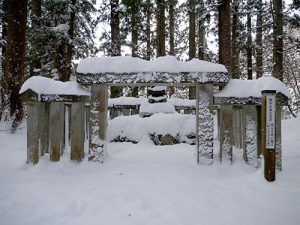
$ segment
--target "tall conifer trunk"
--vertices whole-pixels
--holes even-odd
[[[151,0],[147,0],[146,3],[146,58],[144,59],[149,60],[150,60],[151,56],[151,29],[150,25],[151,21]]]
[[[263,8],[262,1],[263,0],[258,0],[258,10],[257,15],[256,34],[256,77],[258,78],[262,76],[263,74],[263,59],[262,52],[263,48],[262,43],[262,27],[263,19],[262,12],[263,14],[262,6]]]
[[[71,43],[67,43],[66,50],[66,57],[65,55],[66,61],[66,68],[64,72],[63,76],[61,79],[62,81],[66,81],[70,80],[70,78],[72,71],[72,62],[73,54],[74,44],[72,43],[74,39],[75,19],[76,15],[76,0],[72,0],[71,3],[71,10],[69,24],[69,29],[68,33]]]
[[[283,79],[283,29],[282,0],[273,0],[273,16],[274,18],[273,33],[274,38],[273,43],[273,66],[272,75],[282,81]]]
[[[188,2],[189,26],[189,58],[190,60],[194,58],[195,58],[196,54],[196,46],[195,41],[196,33],[195,35],[196,27],[196,21],[195,4],[195,0],[189,0]]]
[[[252,80],[253,76],[252,69],[252,37],[251,35],[252,31],[251,14],[252,6],[252,2],[251,0],[247,0],[247,43],[246,52],[247,58],[247,74],[248,80]]]
[[[218,11],[219,15],[218,22],[218,27],[219,47],[219,62],[220,64],[224,64],[229,71],[230,73],[231,71],[232,62],[232,58],[231,49],[232,51],[231,42],[231,23],[229,22],[231,18],[230,14],[231,10],[230,5],[230,0],[219,0],[217,1],[218,5]]]
[[[195,40],[196,36],[196,19],[195,4],[195,0],[189,0],[188,2],[188,6],[189,24],[189,60],[191,60],[196,57],[196,44]],[[195,99],[196,97],[196,88],[194,87],[189,87],[189,99]]]
[[[110,55],[113,56],[120,56],[121,54],[120,32],[120,27],[119,8],[119,0],[111,0],[111,4],[110,2],[111,8],[111,19],[110,23],[111,29],[111,46]]]
[[[31,42],[32,50],[31,48],[31,53],[32,61],[30,65],[30,76],[33,76],[34,74],[34,70],[36,69],[40,69],[41,67],[41,63],[39,58],[40,56],[39,52],[40,50],[40,45],[39,47],[40,42],[39,37],[34,37],[34,38]],[[40,22],[42,11],[41,4],[41,0],[32,0],[32,29],[36,32],[38,31],[41,25],[41,20]]]
[[[166,55],[165,44],[165,1],[167,0],[156,0],[157,6],[157,56],[164,56]]]
[[[2,81],[2,101],[3,99],[1,110],[6,110],[8,113],[4,119],[8,119],[9,115],[13,119],[12,130],[14,132],[18,125],[21,121],[23,117],[23,108],[18,94],[24,80],[25,59],[26,39],[27,6],[27,0],[8,0],[7,3],[7,45],[5,55],[5,67],[3,72]]]
[[[240,57],[239,42],[239,32],[238,28],[239,24],[239,0],[233,0],[233,4],[232,9],[233,7],[232,24],[232,78],[236,79],[240,77],[239,62]]]
[[[121,48],[120,31],[120,27],[119,8],[119,0],[111,0],[111,4],[110,2],[111,8],[111,19],[110,23],[111,29],[111,44],[110,55],[113,56],[121,56]],[[122,87],[111,87],[111,98],[114,98],[122,96]]]
[[[176,0],[168,0],[169,6],[169,34],[170,36],[169,41],[170,49],[169,54],[171,55],[175,55],[175,46],[174,39],[175,23],[174,24],[175,17],[174,19],[175,15],[174,9],[176,4]]]

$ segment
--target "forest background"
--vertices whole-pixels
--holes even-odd
[[[1,85],[0,120],[11,120],[12,124],[11,132],[14,132],[24,117],[24,110],[18,94],[21,87],[25,80],[32,76],[38,75],[48,77],[62,81],[69,81],[75,75],[76,63],[79,59],[98,55],[111,56],[130,55],[148,60],[165,55],[173,55],[182,60],[190,60],[194,58],[224,64],[235,79],[255,79],[265,74],[269,74],[281,80],[289,87],[293,97],[290,106],[290,112],[296,114],[300,107],[300,12],[300,0],[292,0],[288,1],[278,0],[189,0],[185,1],[173,0],[33,0],[0,0],[0,13],[1,37],[0,41]],[[111,92],[111,97],[117,97],[124,94],[121,88],[113,88]],[[134,89],[125,93],[137,97],[138,90]],[[190,99],[194,98],[195,92],[190,88],[188,95]]]

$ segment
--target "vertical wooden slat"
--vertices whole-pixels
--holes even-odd
[[[244,120],[245,126],[244,124],[245,129],[244,134],[244,159],[247,164],[256,167],[258,167],[258,153],[257,151],[258,147],[257,132],[258,134],[257,127],[257,113],[256,106],[254,105],[245,105],[244,108]]]
[[[198,135],[196,144],[197,148],[198,159],[198,163],[209,165],[213,163],[213,113],[212,115],[213,109],[213,84],[210,83],[206,84],[198,84],[196,89],[197,97],[197,104],[196,108],[198,108],[197,113],[196,119],[197,123],[197,135]]]
[[[220,160],[223,164],[223,162],[228,162],[232,163],[232,158],[233,138],[233,107],[230,105],[222,105],[220,108]]]
[[[106,137],[107,117],[108,95],[108,86],[101,84],[93,84],[91,88],[91,92],[90,115],[90,123],[89,127],[90,127],[89,150],[89,160],[103,162],[104,158],[106,143]]]
[[[63,103],[57,102],[52,102],[50,105],[49,121],[50,127],[50,160],[53,161],[59,161],[62,150],[63,144],[63,132],[64,134],[63,127],[63,120],[64,116]]]
[[[84,128],[85,130],[84,121],[84,112],[85,106],[84,108],[84,103],[72,103],[71,110],[71,136],[71,157],[70,155],[71,160],[77,161],[81,161],[84,155],[84,145],[85,135]]]
[[[39,107],[38,102],[28,102],[27,105],[27,163],[36,164],[39,162],[39,127],[38,123]]]
[[[49,152],[48,147],[49,149],[49,103],[39,102],[39,125],[39,129],[40,147],[40,154],[43,155]]]

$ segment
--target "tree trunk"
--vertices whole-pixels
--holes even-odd
[[[137,23],[135,18],[132,18],[132,30],[131,35],[132,41],[131,39],[132,45],[132,57],[137,57],[138,55],[138,34]]]
[[[169,32],[170,38],[169,40],[170,50],[169,54],[171,55],[175,55],[175,51],[174,34],[175,26],[174,22],[175,18],[174,19],[175,15],[174,8],[175,8],[177,1],[175,0],[168,0],[169,6]]]
[[[34,74],[34,70],[37,69],[41,68],[41,64],[39,58],[40,56],[39,51],[40,51],[39,47],[40,41],[38,37],[34,37],[34,38],[31,43],[32,47],[31,52],[32,61],[30,65],[30,76],[33,76]],[[41,5],[41,0],[32,0],[32,28],[34,32],[37,32],[40,28],[41,24],[40,22],[42,10]]]
[[[111,19],[110,23],[111,29],[111,44],[110,55],[113,56],[120,56],[121,54],[120,32],[120,27],[119,29],[120,24],[119,11],[119,0],[111,0],[111,4],[110,2],[111,8]]]
[[[218,10],[219,16],[218,27],[219,47],[219,63],[225,65],[229,72],[231,72],[232,62],[232,58],[231,49],[232,51],[231,44],[231,23],[229,22],[231,18],[230,14],[231,10],[230,5],[230,0],[219,0],[217,1],[218,5]]]
[[[203,60],[205,60],[205,51],[206,47],[205,30],[204,20],[203,18],[199,18],[198,23],[198,59]]]
[[[196,44],[195,40],[196,34],[196,19],[195,4],[195,0],[189,0],[188,2],[188,6],[189,24],[189,60],[191,60],[196,57]],[[189,99],[191,100],[196,98],[196,88],[194,87],[189,87]]]
[[[2,5],[2,10],[3,12],[1,20],[2,30],[2,40],[6,41],[7,39],[7,0],[3,0]],[[1,50],[1,55],[2,59],[1,60],[1,74],[3,74],[5,70],[5,60],[6,47],[6,43],[3,43]],[[3,88],[1,88],[0,91],[1,98],[0,105],[0,120],[1,122],[4,113],[3,106],[4,98],[3,100],[4,96]],[[4,118],[6,116],[5,114]]]
[[[164,56],[166,55],[165,46],[165,0],[156,0],[157,4],[157,56]]]
[[[11,0],[7,2],[7,46],[5,54],[5,70],[3,71],[2,82],[2,97],[3,101],[1,110],[7,110],[9,115],[13,120],[12,129],[13,133],[21,121],[23,117],[23,108],[21,102],[19,98],[19,91],[23,83],[24,79],[25,60],[26,38],[27,9],[27,0]]]
[[[150,25],[151,21],[151,0],[147,0],[146,5],[146,39],[147,41],[146,46],[147,44],[146,51],[146,60],[150,60],[151,56],[151,27],[150,29],[151,23]]]
[[[237,79],[240,77],[239,62],[240,57],[239,42],[239,28],[238,30],[239,22],[239,0],[234,0],[233,2],[233,6],[232,25],[232,78]]]
[[[195,33],[196,21],[195,4],[195,0],[189,0],[188,3],[189,21],[189,60],[195,58],[196,54]]]
[[[136,1],[135,1],[132,6],[131,23],[131,32],[132,52],[132,57],[137,57],[138,55],[138,25],[139,23],[138,18],[139,8],[140,3],[139,3]]]
[[[273,15],[274,19],[273,30],[274,39],[273,48],[273,68],[272,75],[282,81],[283,79],[283,29],[282,0],[273,0]]]
[[[256,34],[256,77],[258,78],[262,76],[263,74],[263,69],[262,46],[262,31],[263,19],[262,12],[263,14],[262,7],[262,0],[258,0],[258,10],[257,15]]]
[[[252,80],[253,76],[252,71],[252,37],[251,35],[252,31],[251,14],[252,6],[252,2],[251,0],[247,0],[247,39],[246,43],[247,45],[246,49],[247,61],[247,72],[248,80]]]
[[[119,0],[111,0],[110,5],[111,3],[111,19],[110,23],[111,29],[111,44],[110,55],[113,56],[121,56],[121,48],[120,31],[120,27],[119,8]],[[122,87],[118,87],[114,86],[116,87],[111,87],[111,98],[114,98],[122,96]]]
[[[62,81],[66,81],[70,80],[70,78],[72,71],[72,61],[73,55],[74,43],[72,43],[74,39],[75,20],[76,12],[76,0],[72,0],[71,5],[71,10],[69,24],[69,30],[68,32],[69,38],[71,42],[67,43],[66,50],[66,57],[65,55],[66,61],[66,67],[63,76],[59,79]]]

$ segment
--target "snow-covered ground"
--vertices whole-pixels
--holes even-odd
[[[152,225],[156,224],[167,225],[228,225],[251,225],[255,224],[266,225],[300,225],[300,118],[283,121],[283,171],[277,174],[276,182],[269,183],[264,179],[262,169],[255,169],[244,164],[240,150],[236,150],[233,165],[221,165],[216,158],[212,166],[196,166],[194,146],[183,144],[168,146],[155,146],[149,139],[143,138],[139,144],[125,143],[109,143],[108,148],[108,153],[104,164],[85,161],[79,163],[69,162],[69,154],[64,154],[60,162],[54,163],[49,161],[47,156],[43,157],[38,165],[34,166],[25,164],[26,154],[26,129],[20,129],[13,136],[6,131],[0,131],[0,225],[127,225]],[[6,124],[0,124],[0,130],[6,130]]]

